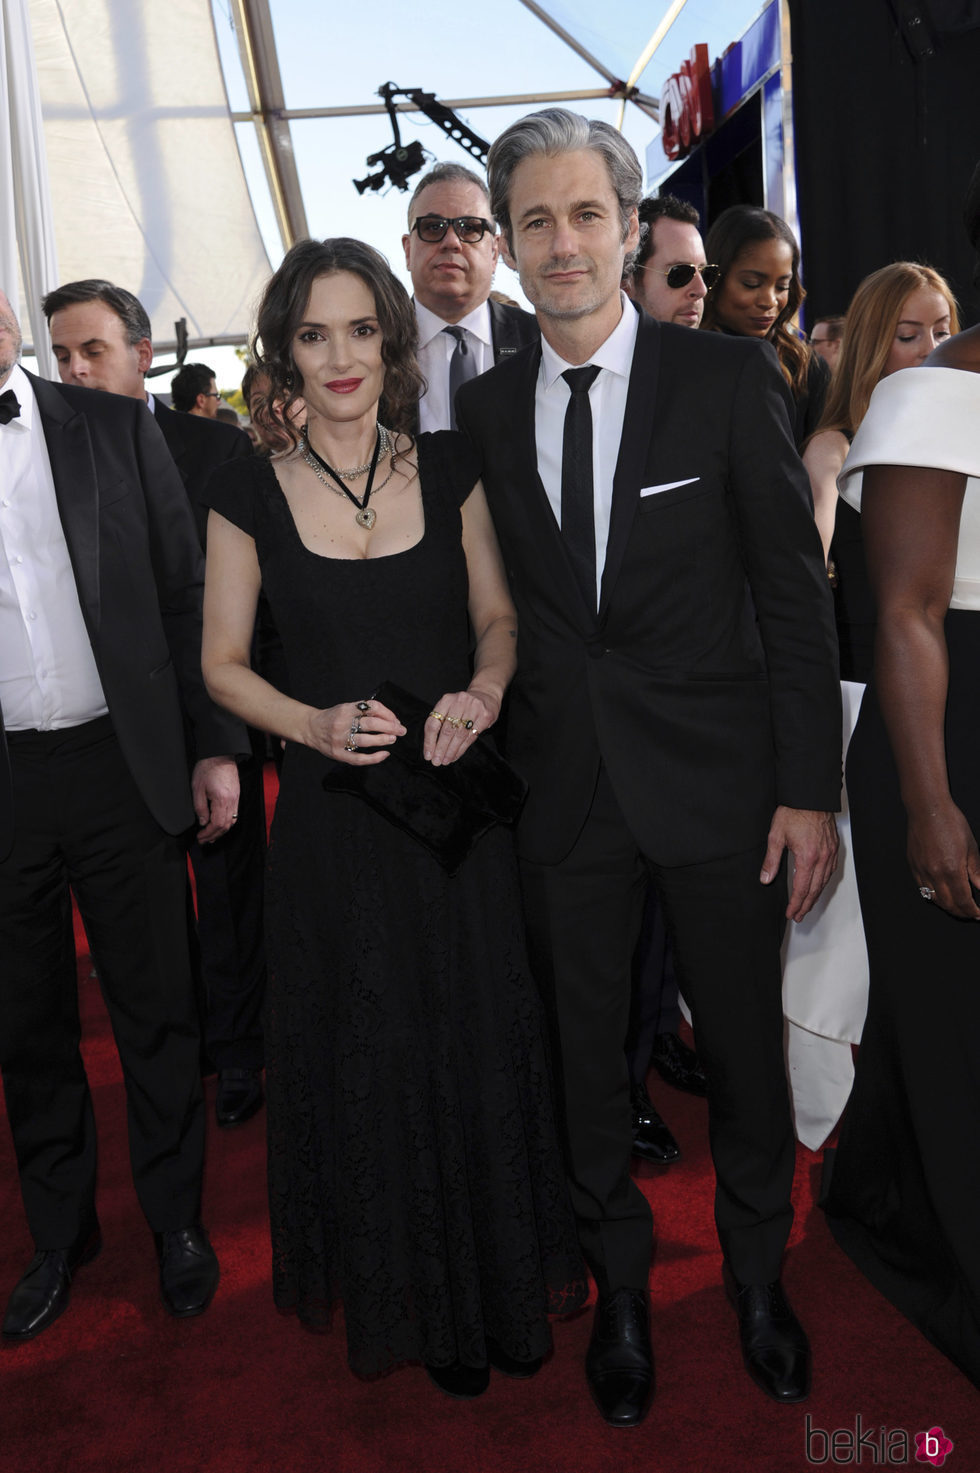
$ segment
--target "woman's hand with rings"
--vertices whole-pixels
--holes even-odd
[[[423,756],[435,766],[448,765],[454,762],[466,752],[480,733],[493,724],[499,712],[499,705],[489,695],[476,690],[443,694],[424,724]]]
[[[386,760],[388,752],[378,749],[391,746],[398,737],[405,735],[406,729],[391,710],[377,700],[355,701],[312,712],[309,723],[309,745],[329,757],[355,766],[373,765]]]
[[[980,920],[980,907],[977,903],[976,892],[980,891],[980,856],[976,841],[964,814],[951,800],[927,813],[909,816],[907,859],[922,898],[933,902],[958,919]]]

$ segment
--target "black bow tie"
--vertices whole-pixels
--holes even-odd
[[[13,390],[8,390],[0,395],[0,425],[9,423],[13,419],[20,416],[21,408],[18,400]]]

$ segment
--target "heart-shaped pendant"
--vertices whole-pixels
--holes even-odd
[[[355,517],[356,523],[369,531],[372,530],[376,520],[376,511],[369,507],[358,510]]]

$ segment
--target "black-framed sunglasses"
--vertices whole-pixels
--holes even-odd
[[[717,283],[722,273],[720,266],[712,264],[698,265],[691,263],[678,263],[665,270],[647,265],[640,269],[654,271],[665,276],[669,289],[680,289],[689,285],[696,274],[700,274],[707,290],[711,290]]]
[[[492,222],[481,217],[467,216],[449,218],[433,214],[419,216],[413,223],[410,229],[417,232],[421,240],[427,243],[437,243],[442,241],[451,226],[458,239],[463,243],[474,244],[481,240],[486,232],[494,233],[495,228]]]

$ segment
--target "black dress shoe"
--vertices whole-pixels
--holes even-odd
[[[780,1280],[758,1285],[741,1285],[725,1266],[726,1289],[737,1313],[743,1358],[749,1374],[759,1387],[777,1402],[791,1404],[803,1401],[808,1396],[810,1388],[810,1350],[807,1336],[787,1301]]]
[[[468,1367],[457,1361],[447,1366],[435,1366],[426,1364],[425,1369],[430,1378],[438,1388],[448,1395],[457,1399],[472,1399],[484,1393],[489,1385],[490,1375],[489,1364],[482,1367]]]
[[[656,1035],[651,1056],[651,1062],[665,1082],[680,1090],[702,1097],[707,1095],[707,1081],[705,1073],[696,1053],[685,1044],[675,1032],[666,1032]]]
[[[591,1394],[603,1418],[614,1427],[636,1426],[646,1414],[653,1392],[653,1362],[649,1331],[649,1309],[647,1291],[622,1288],[600,1296],[596,1309],[591,1338],[586,1357],[586,1372]]]
[[[643,1086],[639,1085],[631,1089],[632,1151],[634,1155],[661,1165],[667,1165],[679,1159],[681,1153],[676,1141],[668,1127],[656,1110]]]
[[[220,1274],[218,1262],[204,1229],[198,1224],[183,1229],[154,1233],[160,1269],[160,1288],[165,1305],[171,1314],[178,1317],[189,1317],[201,1314],[208,1306],[218,1285]]]
[[[216,1098],[216,1117],[218,1125],[225,1128],[243,1124],[257,1113],[264,1101],[260,1070],[248,1068],[226,1068],[218,1071],[218,1080]]]
[[[493,1340],[488,1337],[486,1343],[489,1365],[499,1372],[513,1379],[529,1379],[539,1371],[543,1362],[543,1357],[522,1361],[510,1356]]]
[[[23,1343],[35,1337],[55,1321],[68,1308],[72,1278],[79,1267],[93,1259],[101,1249],[101,1237],[97,1228],[73,1248],[39,1251],[11,1294],[2,1328],[3,1339],[9,1343]]]

